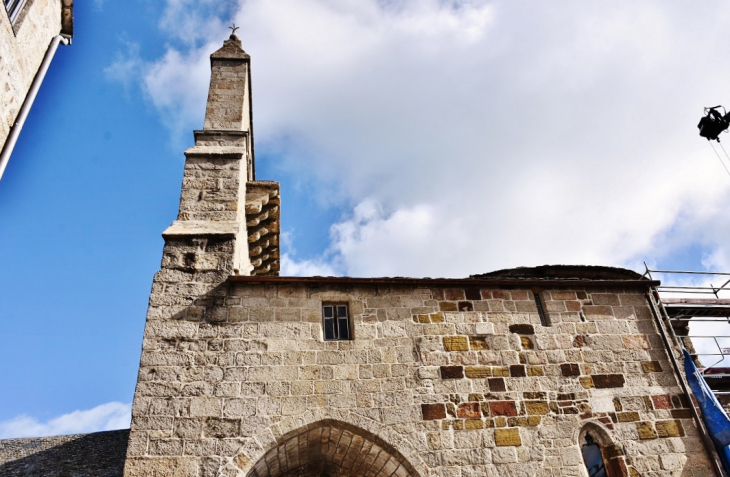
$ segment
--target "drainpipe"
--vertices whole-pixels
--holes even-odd
[[[57,49],[59,42],[67,46],[70,42],[69,38],[63,35],[57,35],[53,39],[34,78],[28,93],[23,103],[15,122],[11,128],[7,139],[0,154],[0,179],[1,179],[25,121]]]

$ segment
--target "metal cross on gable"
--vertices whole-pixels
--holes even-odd
[[[232,26],[228,27],[228,28],[232,30],[232,31],[231,35],[235,35],[237,29],[241,28],[239,27],[237,27],[234,22],[232,22]]]

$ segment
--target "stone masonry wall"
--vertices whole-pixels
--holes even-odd
[[[215,475],[284,476],[326,475],[517,476],[586,476],[578,439],[588,429],[601,444],[611,475],[708,476],[713,473],[685,399],[676,381],[641,287],[609,288],[556,288],[540,292],[551,324],[542,326],[531,288],[463,285],[395,285],[269,282],[256,282],[254,277],[222,282],[220,273],[196,271],[183,265],[158,273],[153,290],[144,340],[125,475]],[[348,303],[354,332],[353,341],[323,341],[322,302]],[[165,258],[185,255],[172,249],[193,245],[171,244]]]
[[[2,116],[0,116],[0,147],[4,144],[32,82],[53,37],[60,33],[62,17],[62,0],[27,0],[25,13],[19,23],[16,35],[4,9],[0,10],[0,104],[2,104]]]

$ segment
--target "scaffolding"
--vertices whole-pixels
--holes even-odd
[[[730,273],[671,270],[652,270],[645,263],[644,277],[654,280],[661,279],[662,285],[656,287],[655,299],[663,320],[668,324],[669,331],[677,344],[688,351],[706,382],[726,410],[730,410]],[[690,324],[701,324],[695,328],[703,328],[710,331],[690,332]],[[723,283],[719,286],[713,285],[712,280]]]

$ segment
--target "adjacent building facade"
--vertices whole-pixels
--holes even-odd
[[[73,34],[73,0],[3,0],[4,11],[0,13],[0,103],[2,107],[0,113],[0,177],[1,177],[15,141],[24,121],[23,107],[26,103],[25,114],[30,107],[27,103],[29,96],[31,104],[45,72],[42,66],[45,61],[49,63],[59,43],[68,43]]]

